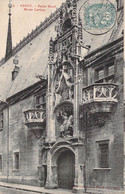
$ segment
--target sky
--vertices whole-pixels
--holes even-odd
[[[12,12],[11,19],[12,39],[12,43],[13,47],[23,39],[23,37],[27,36],[27,34],[31,32],[35,27],[39,25],[41,21],[44,21],[45,17],[47,17],[58,8],[59,8],[62,3],[66,1],[64,0],[10,0],[12,5],[12,7],[11,14]],[[7,35],[8,23],[8,15],[9,7],[8,9],[9,0],[0,0],[0,59],[5,56],[6,44]]]

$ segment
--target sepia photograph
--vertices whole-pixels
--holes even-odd
[[[125,126],[125,94],[124,87],[125,83],[124,76],[124,0],[19,0],[1,0],[0,5],[0,21],[1,25],[0,32],[0,139],[0,194],[70,194],[74,193],[79,194],[124,194],[125,184]]]

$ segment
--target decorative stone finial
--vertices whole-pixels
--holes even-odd
[[[9,5],[8,3],[9,11],[9,15],[11,15],[11,10],[12,6],[11,1],[13,0],[9,0]]]
[[[8,5],[9,9],[9,13],[8,16],[9,14],[8,28],[7,40],[6,47],[5,61],[9,59],[9,58],[12,54],[12,42],[11,27],[11,9],[12,7],[11,0],[9,0],[9,4]]]

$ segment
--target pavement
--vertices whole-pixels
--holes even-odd
[[[20,190],[32,192],[36,193],[49,194],[71,194],[72,192],[71,190],[61,189],[51,189],[51,190],[43,188],[44,187],[38,187],[26,185],[16,184],[12,183],[0,182],[0,187],[11,188]]]
[[[16,184],[12,183],[0,182],[0,187],[5,188],[15,189],[15,191],[17,190],[31,192],[35,194],[37,193],[40,194],[72,194],[72,190],[62,189],[46,189],[43,187],[29,186],[31,185]],[[108,190],[104,192],[107,194],[125,194],[124,191],[116,191]],[[91,189],[93,190],[86,193],[91,194],[89,193],[93,194],[101,194],[103,193],[101,189],[97,192],[97,189]],[[74,193],[76,193],[75,191]],[[83,191],[82,193],[84,193]]]

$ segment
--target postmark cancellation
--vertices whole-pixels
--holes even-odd
[[[97,35],[106,33],[112,29],[114,27],[116,27],[117,21],[117,6],[115,2],[114,1],[112,2],[108,0],[91,0],[87,0],[81,7],[79,11],[79,13],[82,23],[82,25],[85,31],[89,32],[88,33]]]

